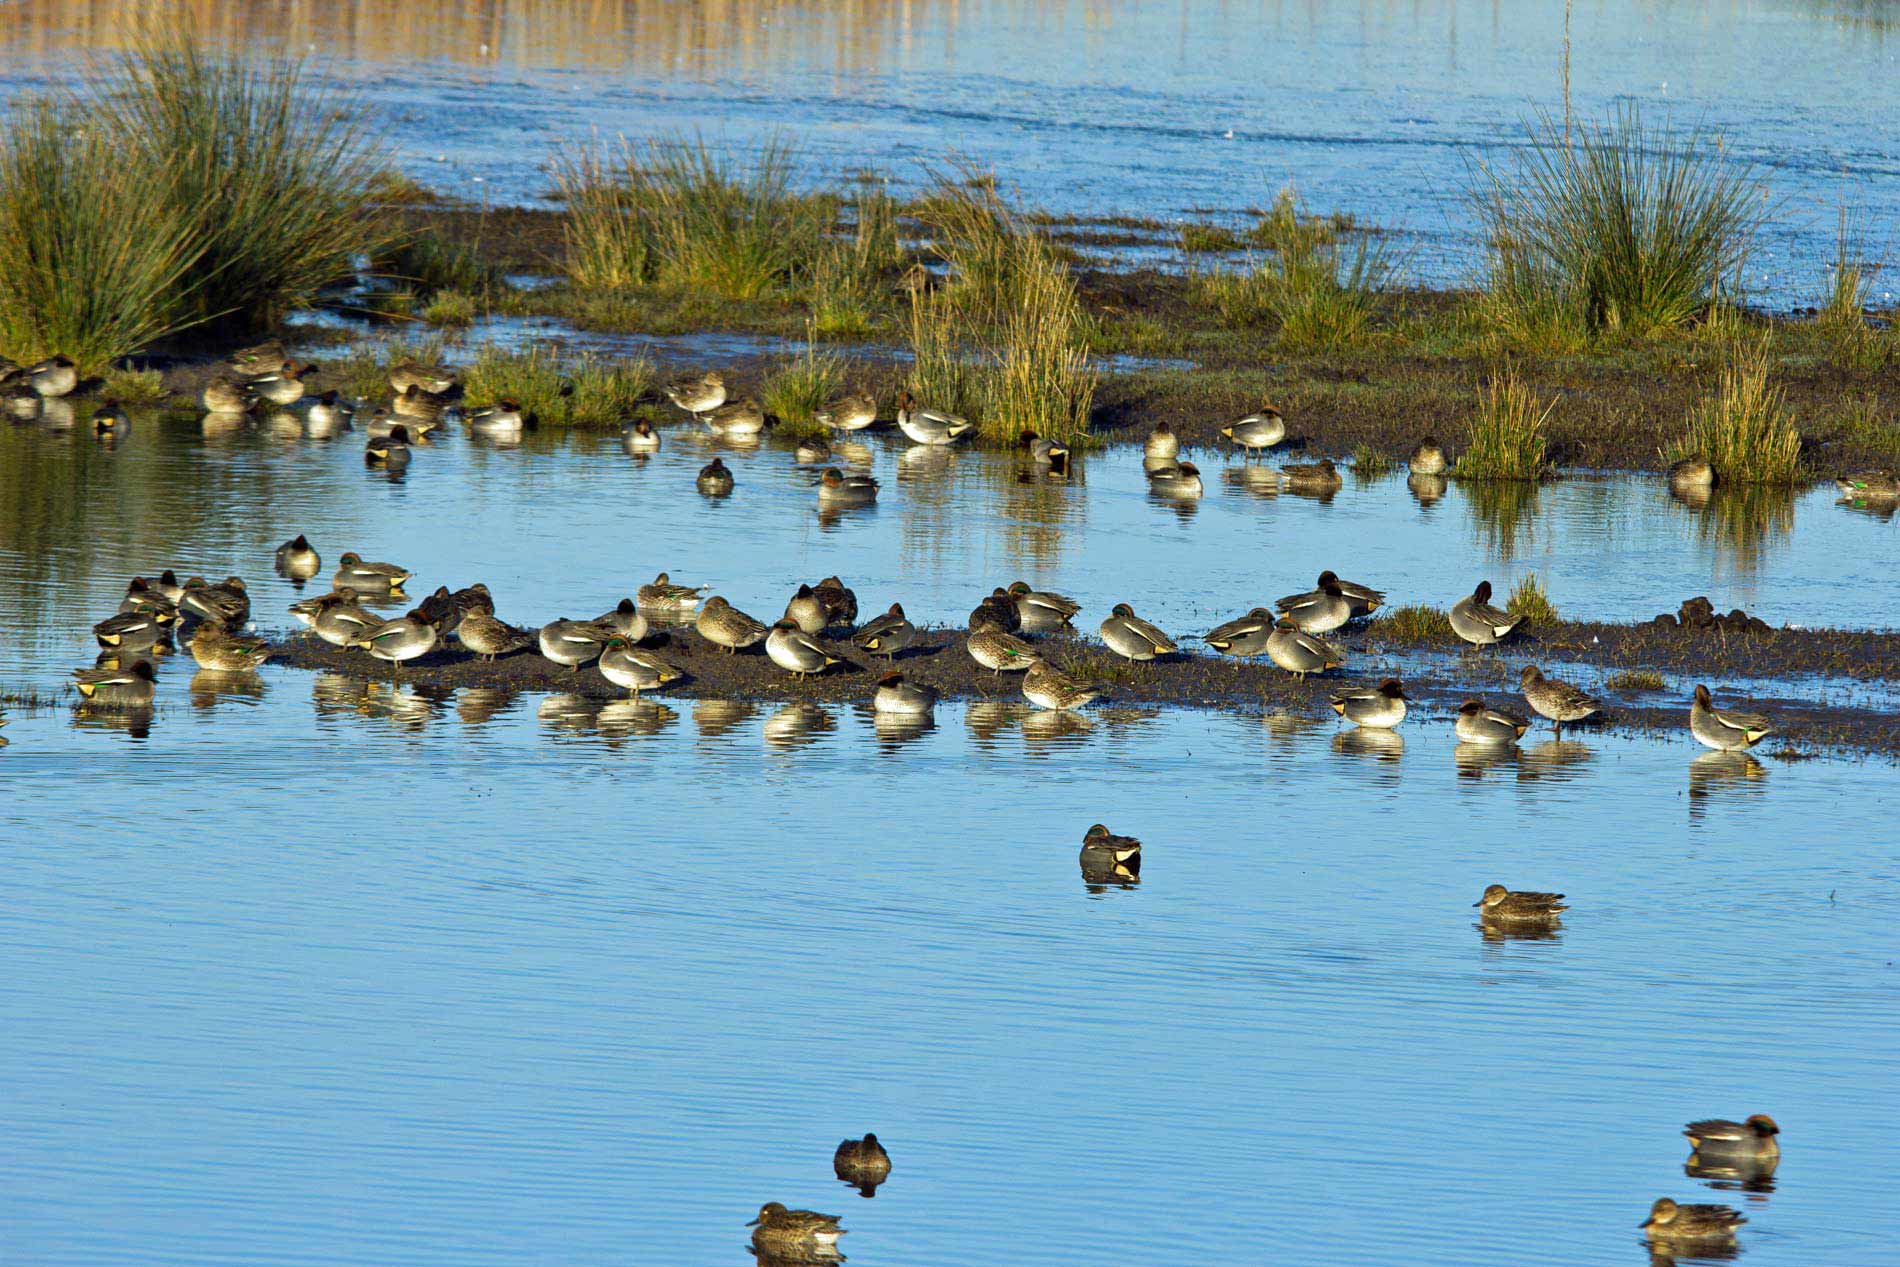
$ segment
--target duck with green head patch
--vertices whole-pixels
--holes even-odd
[[[684,676],[683,671],[656,654],[639,649],[626,635],[617,633],[607,639],[599,655],[598,668],[606,679],[637,697],[641,691],[660,689]]]

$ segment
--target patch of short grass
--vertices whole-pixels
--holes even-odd
[[[379,263],[378,272],[425,293],[453,290],[477,296],[499,290],[506,285],[502,269],[484,254],[479,238],[472,242],[453,239],[432,230],[425,229],[414,232],[392,246]]]
[[[634,416],[638,404],[653,383],[654,369],[646,360],[614,361],[587,355],[563,361],[552,347],[536,344],[517,351],[485,348],[463,374],[465,397],[469,406],[481,406],[505,399],[515,401],[542,426],[585,429],[615,428]]]
[[[1657,692],[1665,689],[1665,682],[1661,674],[1654,670],[1622,670],[1607,678],[1605,684],[1607,689],[1637,692]]]
[[[96,395],[101,399],[110,400],[129,405],[153,403],[165,397],[164,375],[160,370],[148,368],[109,367],[102,371]]]
[[[1452,473],[1459,479],[1536,481],[1549,473],[1545,425],[1556,401],[1541,402],[1511,367],[1493,374],[1480,390],[1477,409],[1467,417],[1463,450]]]
[[[1534,628],[1551,626],[1559,622],[1558,612],[1551,603],[1545,586],[1540,578],[1534,575],[1527,575],[1521,578],[1508,597],[1506,607],[1507,613],[1520,617],[1523,623]]]
[[[1236,232],[1221,226],[1201,223],[1189,223],[1181,226],[1178,233],[1178,245],[1184,253],[1227,253],[1243,250],[1246,243]]]
[[[1448,613],[1443,609],[1427,605],[1412,604],[1394,608],[1371,623],[1370,632],[1401,641],[1425,641],[1451,639],[1453,635]]]
[[[1254,246],[1277,252],[1308,250],[1334,243],[1354,228],[1354,218],[1344,213],[1316,216],[1306,210],[1293,186],[1288,185],[1279,192],[1270,207],[1257,213],[1257,220],[1247,236]]]
[[[761,391],[760,399],[767,412],[779,419],[789,435],[823,434],[824,428],[813,420],[815,412],[836,396],[843,383],[844,368],[842,360],[836,354],[819,351],[815,338],[808,341],[805,353],[784,365],[767,379]]]
[[[1351,460],[1351,468],[1355,475],[1368,479],[1376,479],[1389,473],[1394,465],[1391,460],[1385,453],[1368,443],[1362,442],[1354,448]]]
[[[474,296],[458,290],[447,289],[438,291],[423,306],[420,314],[423,320],[433,325],[454,327],[467,326],[473,323],[478,311],[478,304]]]
[[[1714,390],[1704,393],[1693,406],[1685,433],[1669,448],[1665,456],[1672,462],[1700,453],[1714,465],[1719,479],[1732,483],[1788,484],[1797,480],[1802,440],[1785,407],[1783,392],[1770,384],[1770,353],[1767,339],[1745,342],[1730,349]]]

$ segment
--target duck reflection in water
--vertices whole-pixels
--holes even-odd
[[[1092,894],[1102,894],[1111,889],[1132,889],[1140,883],[1142,844],[1138,839],[1113,833],[1103,824],[1094,824],[1085,834],[1079,856],[1079,861],[1085,890]]]
[[[1596,752],[1589,745],[1569,740],[1551,740],[1517,749],[1517,777],[1520,782],[1549,781],[1558,782],[1572,780],[1584,773],[1583,767],[1596,759]]]
[[[907,743],[927,735],[937,727],[934,718],[928,714],[901,714],[871,711],[870,719],[880,750],[893,753]]]
[[[1036,709],[1021,718],[1021,727],[1026,750],[1033,754],[1043,755],[1055,751],[1079,747],[1091,736],[1095,728],[1095,722],[1088,717],[1074,710]]]
[[[1706,811],[1710,801],[1716,797],[1758,793],[1763,790],[1768,771],[1764,765],[1750,753],[1738,751],[1709,751],[1698,756],[1689,763],[1689,807],[1691,820],[1699,820]]]
[[[266,686],[261,676],[256,671],[225,671],[204,669],[195,673],[189,683],[190,696],[193,709],[206,710],[214,708],[225,699],[249,701],[261,700]]]
[[[1407,489],[1422,509],[1428,510],[1445,497],[1449,484],[1448,478],[1441,474],[1413,474],[1408,476],[1406,483]]]
[[[717,739],[727,735],[747,721],[758,710],[752,702],[737,700],[703,699],[693,704],[693,722],[701,739]]]
[[[113,705],[81,702],[73,709],[73,727],[80,730],[124,733],[133,739],[142,740],[148,737],[155,717],[155,709],[150,705]]]
[[[762,729],[762,736],[767,746],[781,750],[792,750],[813,744],[823,735],[838,728],[836,720],[829,710],[812,703],[797,702],[785,705],[766,719]]]
[[[1459,778],[1463,780],[1481,780],[1494,769],[1509,765],[1515,765],[1520,755],[1517,745],[1513,743],[1479,743],[1466,741],[1455,744],[1452,754]]]
[[[1363,727],[1357,728],[1336,732],[1332,738],[1331,749],[1337,755],[1350,758],[1367,758],[1383,764],[1399,763],[1403,755],[1405,744],[1403,736],[1393,730]]]
[[[519,695],[513,688],[493,687],[462,687],[454,694],[456,715],[462,723],[471,727],[484,725],[509,707]]]
[[[891,1163],[888,1153],[874,1133],[868,1133],[860,1139],[846,1139],[839,1144],[834,1152],[834,1173],[840,1181],[857,1189],[861,1196],[868,1199],[874,1197],[879,1186],[888,1180],[891,1172]]]

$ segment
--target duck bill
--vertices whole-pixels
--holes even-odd
[[[751,1227],[760,1225],[762,1221],[758,1216],[753,1219],[748,1221],[744,1226]]]

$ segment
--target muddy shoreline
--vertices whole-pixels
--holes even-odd
[[[1343,684],[1402,676],[1416,711],[1447,719],[1463,699],[1474,696],[1530,716],[1517,688],[1518,667],[1533,660],[1560,677],[1568,667],[1655,668],[1671,676],[1665,691],[1593,688],[1609,705],[1609,716],[1568,730],[1685,734],[1689,692],[1696,681],[1758,680],[1763,688],[1733,703],[1770,714],[1778,730],[1757,752],[1797,754],[1805,747],[1840,748],[1900,757],[1900,730],[1882,710],[1794,695],[1777,678],[1824,671],[1866,683],[1900,681],[1900,634],[1778,630],[1767,634],[1733,635],[1623,625],[1564,624],[1518,638],[1499,651],[1466,654],[1448,640],[1392,638],[1376,623],[1338,638],[1350,653],[1345,670],[1300,681],[1262,659],[1236,660],[1191,650],[1143,665],[1121,660],[1093,640],[1062,633],[1034,640],[1065,671],[1107,684],[1107,696],[1088,710],[1164,706],[1266,713],[1333,721],[1326,697]],[[646,644],[687,672],[688,678],[644,698],[869,705],[876,679],[888,666],[836,637],[825,641],[844,662],[822,675],[797,681],[769,661],[758,646],[731,656],[686,628],[653,633]],[[451,646],[398,668],[299,633],[274,639],[276,664],[443,691],[461,687],[566,693],[602,701],[627,697],[590,665],[575,673],[528,651],[488,663]],[[1019,675],[993,675],[969,659],[961,630],[930,629],[891,666],[949,699],[1023,704]],[[1531,740],[1551,724],[1535,717]]]

